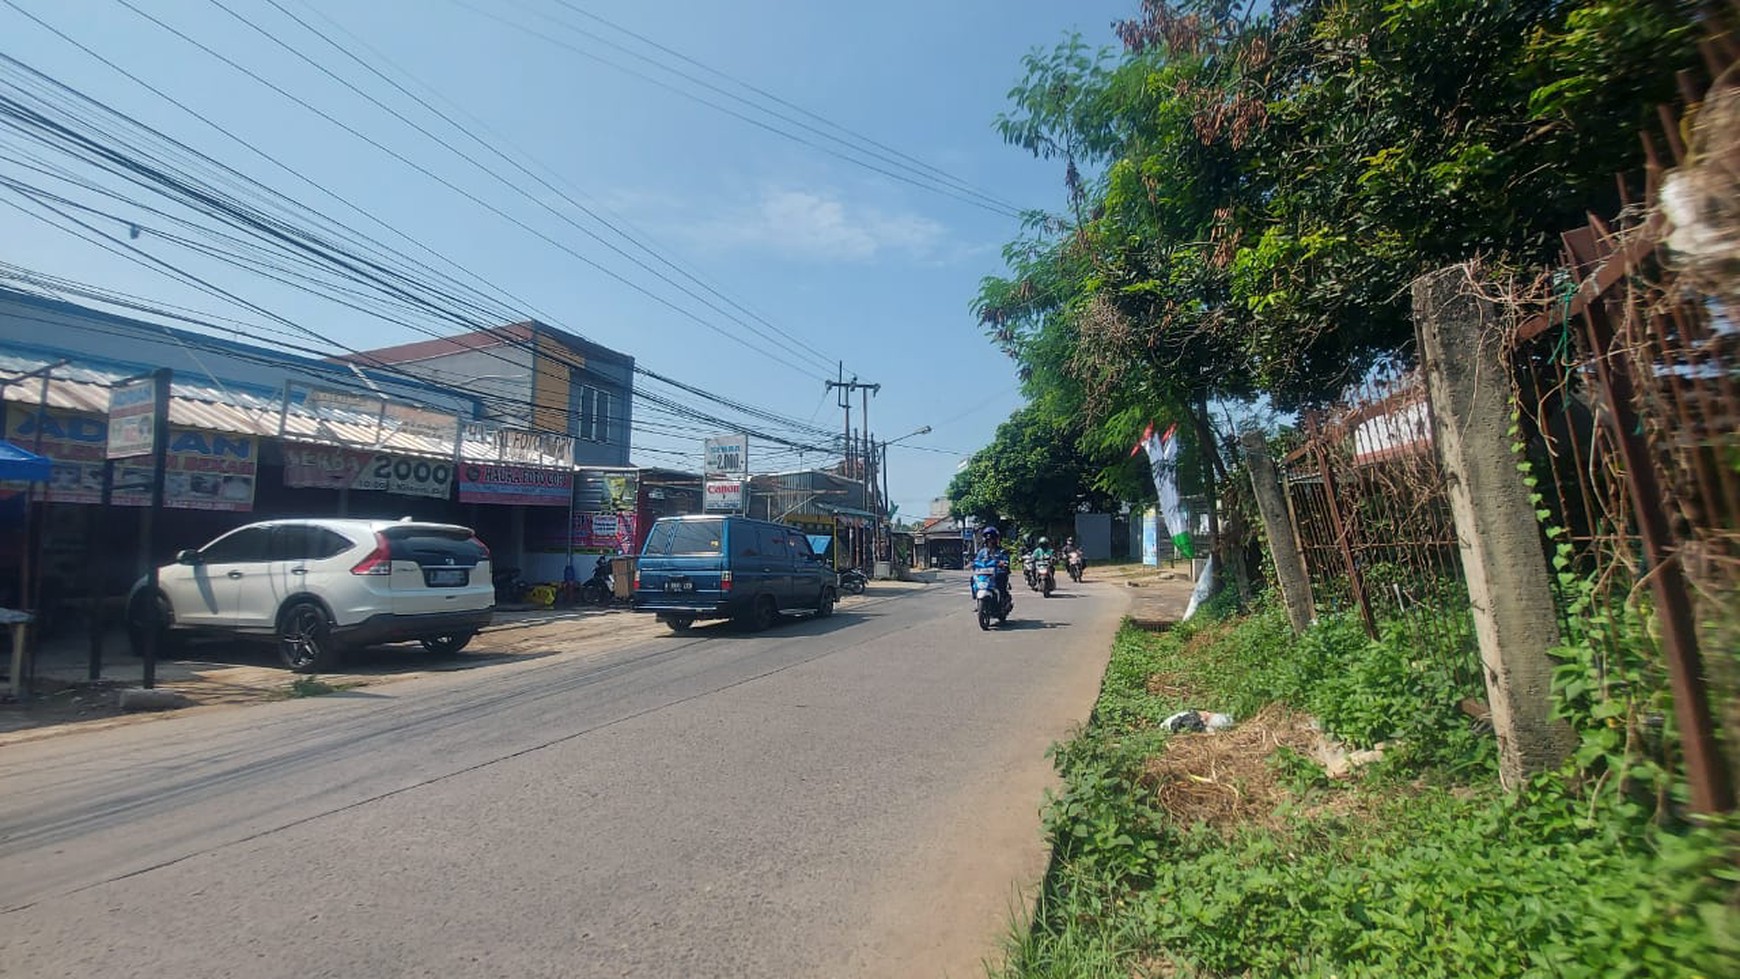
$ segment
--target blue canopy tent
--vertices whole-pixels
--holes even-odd
[[[5,441],[0,441],[0,482],[20,482],[29,483],[48,482],[53,466],[50,460]],[[10,694],[15,700],[21,692],[24,669],[25,628],[32,616],[19,610],[0,609],[0,627],[9,627],[11,634],[11,658],[9,674]],[[28,580],[28,546],[20,551],[24,556],[24,565],[20,570],[20,592]],[[22,493],[27,513],[30,493]]]
[[[51,460],[21,448],[9,442],[0,441],[0,481],[29,482],[27,483],[46,482],[50,479],[52,468]]]

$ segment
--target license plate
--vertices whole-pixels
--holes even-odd
[[[441,568],[425,570],[426,584],[431,587],[459,587],[468,584],[469,578],[469,570],[464,568]]]
[[[665,583],[664,590],[667,592],[691,592],[695,589],[691,581],[669,581]]]

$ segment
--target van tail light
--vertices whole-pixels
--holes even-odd
[[[731,592],[733,583],[732,573],[730,570],[726,570],[721,573],[721,592]]]
[[[477,547],[481,551],[480,561],[487,561],[491,560],[491,552],[489,547],[479,538],[474,533],[469,540],[469,543]]]
[[[377,532],[375,536],[375,548],[350,570],[353,575],[372,576],[387,576],[391,574],[391,557],[389,544],[383,533]]]
[[[633,589],[637,590],[641,590],[641,573],[638,568],[634,571],[633,582]]]

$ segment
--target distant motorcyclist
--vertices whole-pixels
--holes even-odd
[[[1062,554],[1066,563],[1071,569],[1071,575],[1075,580],[1080,581],[1085,571],[1086,562],[1085,553],[1072,537],[1068,537],[1065,542],[1062,550]]]
[[[1001,545],[1001,535],[996,527],[992,526],[981,530],[982,547],[975,553],[973,560],[973,571],[988,571],[998,592],[999,601],[1007,606],[1012,606],[1012,595],[1009,588],[1010,555]]]
[[[1048,537],[1039,537],[1032,555],[1036,562],[1043,561],[1051,561],[1055,564],[1056,554],[1051,548]]]

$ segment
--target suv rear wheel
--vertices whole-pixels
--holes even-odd
[[[281,658],[288,668],[298,673],[310,673],[331,667],[336,660],[338,649],[332,636],[330,621],[322,606],[310,601],[299,601],[287,607],[280,615],[277,637],[277,644]]]
[[[778,623],[780,615],[777,603],[771,595],[762,595],[757,600],[752,613],[751,626],[757,630],[768,630]]]

